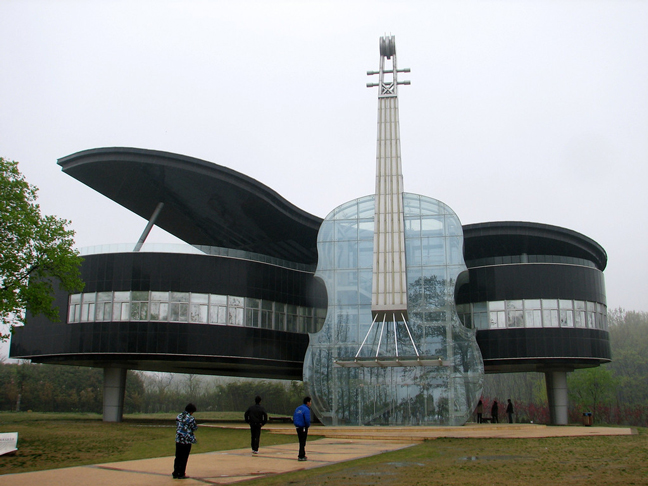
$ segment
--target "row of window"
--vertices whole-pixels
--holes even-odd
[[[607,310],[605,305],[598,303],[576,300],[536,299],[522,300],[498,301],[457,305],[457,312],[463,323],[469,328],[482,329],[531,328],[554,328],[558,327],[573,328],[608,329],[607,318]]]
[[[326,309],[319,309],[251,298],[201,293],[158,291],[109,291],[70,295],[69,303],[68,322],[135,321],[187,322],[203,324],[243,326],[304,333],[315,332],[322,327],[326,314]]]

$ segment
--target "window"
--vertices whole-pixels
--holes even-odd
[[[513,328],[524,327],[524,323],[523,300],[517,300],[513,301],[506,301],[507,317],[507,328]]]
[[[210,305],[209,316],[209,323],[212,324],[227,325],[227,296],[212,294],[210,294],[209,305]]]
[[[244,326],[244,299],[241,297],[228,296],[228,324],[236,326]]]
[[[293,305],[286,305],[286,330],[290,332],[298,332],[298,323],[297,306]]]
[[[173,322],[187,322],[189,315],[189,293],[185,292],[170,292],[169,316],[169,320]]]
[[[273,329],[273,302],[269,301],[262,301],[261,306],[261,327],[267,329]]]
[[[188,322],[205,324],[246,326],[302,333],[315,332],[322,328],[326,317],[326,309],[292,305],[259,299],[199,293],[151,291],[119,291],[78,294],[73,294],[69,296],[68,322],[145,321],[178,322]]]
[[[98,292],[96,299],[96,310],[95,319],[98,321],[112,321],[112,300],[113,296],[112,292]]]
[[[586,309],[584,301],[574,301],[574,321],[575,327],[580,328],[586,327],[586,313],[585,309]]]
[[[149,291],[132,291],[131,294],[131,315],[130,320],[149,320]]]
[[[286,304],[282,303],[275,303],[274,307],[275,309],[275,318],[274,329],[281,331],[286,331]]]
[[[245,325],[249,327],[260,327],[260,299],[246,298],[245,301],[245,310],[246,316]]]
[[[586,314],[587,318],[587,327],[592,329],[596,328],[596,304],[591,302],[587,302],[587,310]]]
[[[209,303],[209,294],[192,293],[190,297],[191,304],[190,307],[190,322],[201,323],[208,323]]]
[[[525,326],[531,328],[538,327],[542,327],[541,301],[536,299],[533,299],[524,301],[525,317]]]
[[[83,293],[82,296],[82,303],[80,317],[80,322],[95,321],[95,305],[96,293]]]
[[[128,321],[130,318],[130,292],[126,291],[113,292],[113,321]]]

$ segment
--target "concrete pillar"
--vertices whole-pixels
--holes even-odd
[[[104,368],[103,406],[103,422],[122,422],[127,369],[117,368]]]
[[[568,400],[567,377],[567,371],[547,371],[545,374],[546,386],[548,398],[550,414],[550,420],[552,425],[568,425]]]

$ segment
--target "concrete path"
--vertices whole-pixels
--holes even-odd
[[[605,436],[633,435],[633,429],[625,427],[564,426],[551,426],[539,424],[515,424],[502,423],[498,424],[467,424],[463,426],[425,427],[414,426],[410,427],[366,427],[358,426],[336,427],[311,427],[309,435],[321,435],[328,438],[369,439],[379,441],[402,440],[417,442],[438,438],[537,438],[560,437]],[[265,426],[264,431],[286,434],[294,434],[294,428],[290,426]]]
[[[171,476],[174,458],[169,457],[49,470],[0,476],[0,485],[23,486],[137,486],[219,484],[228,484],[258,477],[308,469],[370,456],[403,448],[413,444],[391,441],[384,443],[368,440],[334,439],[324,439],[308,441],[306,449],[308,460],[304,462],[297,461],[298,444],[287,444],[260,448],[259,454],[253,456],[249,449],[233,450],[190,455],[187,468],[187,474],[191,478],[184,480],[174,480]]]
[[[190,479],[180,481],[172,479],[173,457],[139,460],[7,475],[0,476],[0,485],[23,486],[137,486],[218,484],[228,484],[253,478],[313,468],[370,456],[404,448],[421,441],[444,437],[461,438],[515,438],[570,437],[632,435],[634,429],[612,427],[552,426],[525,424],[470,424],[462,427],[310,427],[309,436],[325,436],[318,440],[308,440],[307,449],[308,462],[300,462],[296,459],[298,446],[294,443],[260,448],[260,455],[252,455],[249,449],[233,450],[190,455],[187,470]],[[294,427],[289,424],[273,425],[267,424],[263,433],[295,434]],[[214,425],[201,423],[200,427],[249,428],[243,424]]]

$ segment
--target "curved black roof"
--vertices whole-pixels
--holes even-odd
[[[607,255],[602,246],[590,238],[577,232],[564,228],[540,223],[503,221],[463,225],[465,260],[502,256],[520,255],[524,253],[531,255],[551,255],[572,257],[585,259],[593,262],[600,271],[604,270],[607,264]]]
[[[59,159],[58,163],[66,173],[147,220],[151,217],[158,203],[163,202],[164,206],[156,222],[158,226],[189,244],[226,247],[259,253],[299,263],[314,264],[317,260],[316,240],[321,219],[294,206],[270,188],[251,178],[228,168],[196,158],[154,150],[115,147],[86,150]]]
[[[296,207],[270,188],[247,176],[225,167],[192,157],[146,149],[114,147],[86,150],[58,159],[63,171],[147,220],[151,217],[158,203],[166,203],[155,224],[189,244],[233,248],[267,255],[299,263],[317,264],[317,233],[323,220]],[[573,230],[540,223],[503,221],[463,225],[465,260],[526,254],[566,256],[590,260],[602,271],[607,265],[606,251],[595,241]]]

